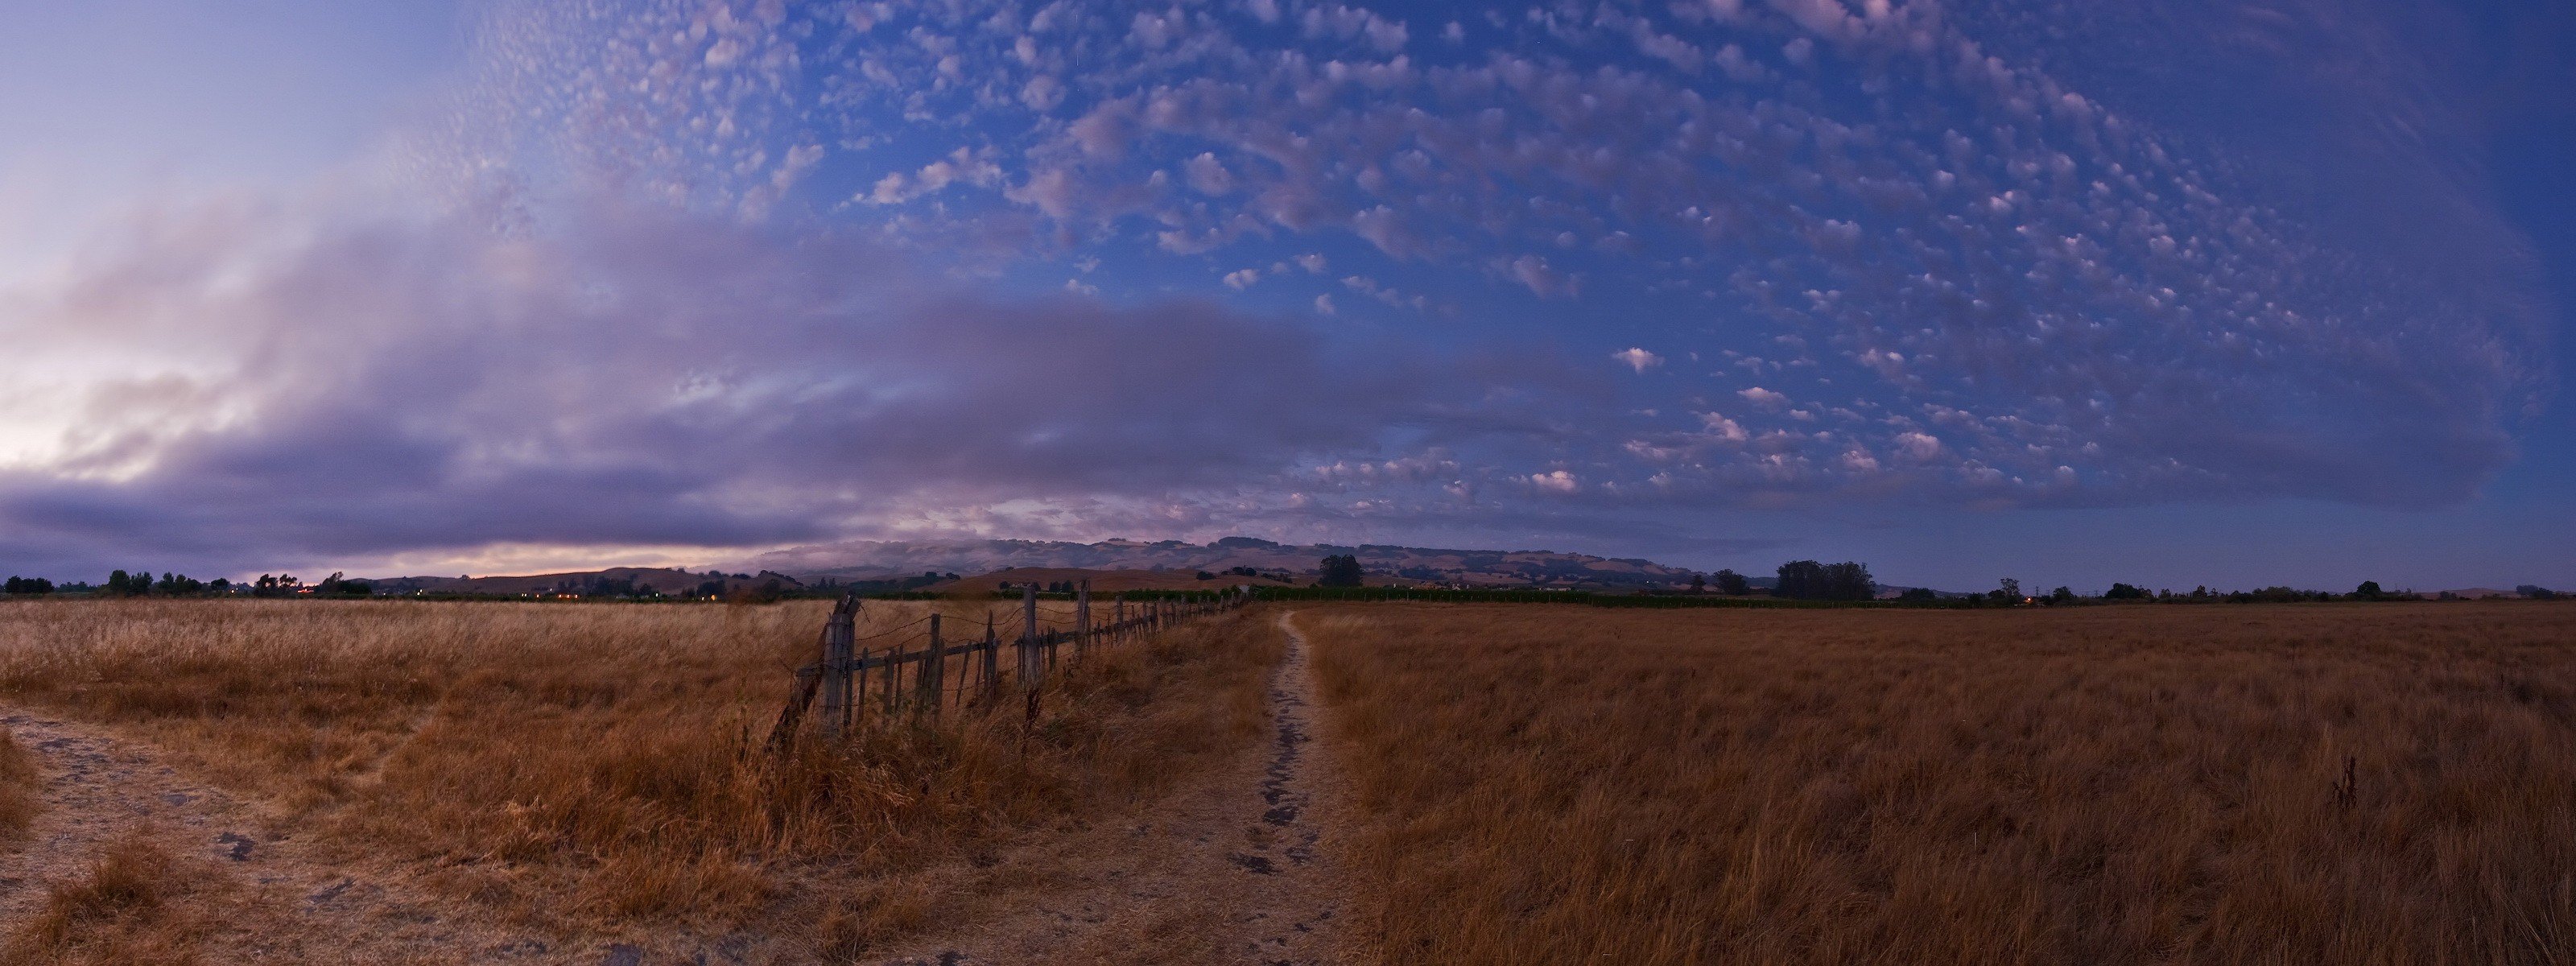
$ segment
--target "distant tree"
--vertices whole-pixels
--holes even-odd
[[[2017,579],[2011,578],[2002,578],[1999,583],[1999,588],[1991,594],[2008,603],[2016,603],[2023,599],[2024,595]]]
[[[0,592],[16,595],[43,595],[52,593],[55,589],[51,581],[45,578],[23,578],[12,576],[6,580],[5,589]]]
[[[1727,595],[1740,596],[1751,593],[1749,582],[1742,575],[1730,569],[1722,569],[1714,575],[1714,587],[1718,593]]]
[[[1777,580],[1771,592],[1774,596],[1795,599],[1817,599],[1822,597],[1824,582],[1824,569],[1822,564],[1813,560],[1797,560],[1781,564],[1776,571]]]
[[[1848,561],[1829,565],[1825,568],[1826,590],[1826,599],[1839,600],[1871,600],[1877,595],[1877,584],[1865,565]]]
[[[2062,586],[2052,591],[2049,597],[2049,602],[2053,605],[2071,604],[2077,600],[2077,595],[2068,587]]]
[[[1195,576],[1196,580],[1205,581],[1213,580],[1217,577],[1214,573],[1204,570],[1198,570]]]
[[[2555,599],[2563,595],[2554,590],[2536,585],[2525,584],[2517,586],[2516,591],[2521,596],[2532,599],[2546,600]]]
[[[2150,596],[2143,589],[2123,583],[2116,583],[2102,596],[2110,600],[2141,600],[2146,599]]]
[[[1812,560],[1800,560],[1783,563],[1777,571],[1778,582],[1772,592],[1775,596],[1796,599],[1836,600],[1867,600],[1875,596],[1876,585],[1866,566],[1854,561],[1827,565]]]
[[[1322,558],[1317,586],[1326,587],[1358,587],[1363,585],[1364,570],[1354,554],[1336,554]]]
[[[1897,600],[1913,603],[1927,603],[1939,600],[1937,592],[1927,588],[1915,587],[1907,589],[1898,596]]]
[[[2379,600],[2385,596],[2383,589],[2376,581],[2365,581],[2358,585],[2352,596],[2364,600]]]
[[[1692,594],[1704,594],[1707,590],[1707,580],[1701,575],[1694,573],[1691,578],[1689,586]]]

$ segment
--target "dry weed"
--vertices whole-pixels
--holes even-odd
[[[1315,643],[1334,744],[1358,799],[1350,864],[1376,898],[1364,920],[1392,961],[1454,963],[2092,963],[2096,962],[2545,963],[2576,959],[2576,606],[2429,604],[2267,607],[2111,607],[2042,612],[1625,612],[1546,607],[1404,605],[1311,609],[1299,619]]]

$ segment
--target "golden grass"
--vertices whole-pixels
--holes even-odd
[[[185,914],[173,915],[166,902],[179,890],[170,855],[139,838],[118,843],[99,856],[80,878],[49,884],[41,909],[7,936],[8,962],[64,964],[186,963],[195,961],[195,929],[176,927]]]
[[[0,726],[0,847],[15,845],[25,839],[33,820],[42,808],[39,791],[42,777],[31,755],[17,743],[14,736],[6,726]]]
[[[724,930],[763,921],[849,951],[908,925],[899,896],[940,893],[905,876],[957,858],[1002,835],[1137,800],[1250,742],[1260,732],[1261,676],[1280,648],[1271,630],[1236,614],[1102,654],[1049,684],[1034,723],[1015,694],[997,714],[951,712],[942,727],[886,726],[845,747],[808,739],[782,762],[758,751],[800,664],[811,659],[828,603],[802,602],[767,606],[255,601],[0,603],[0,700],[37,704],[153,739],[220,784],[266,799],[337,846],[427,869],[444,889],[533,926],[576,931],[642,921]],[[911,621],[935,605],[979,623],[984,604],[868,604],[859,634]],[[831,928],[817,929],[802,882],[840,881],[846,895],[886,899],[836,903]]]
[[[1549,607],[1389,605],[1308,609],[1298,620],[1315,644],[1329,730],[1355,797],[1348,863],[1372,898],[1359,922],[1394,963],[2549,963],[2576,960],[2576,607],[2522,604],[2099,607],[2045,612],[1805,611],[1619,611]]]

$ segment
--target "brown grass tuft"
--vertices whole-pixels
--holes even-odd
[[[93,862],[82,878],[50,884],[41,909],[11,933],[8,949],[11,962],[81,963],[192,962],[192,936],[165,916],[165,902],[174,891],[171,857],[139,836],[111,846]]]
[[[1554,607],[1408,605],[1311,609],[1298,619],[1315,643],[1330,732],[1357,801],[1349,863],[1373,897],[1360,919],[1391,961],[1461,963],[2066,963],[2087,962],[2552,963],[2576,958],[2576,606],[2432,605],[2109,607],[2037,612],[1805,611],[1608,611]]]

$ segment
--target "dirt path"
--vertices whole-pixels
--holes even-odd
[[[1326,966],[1348,960],[1342,945],[1345,899],[1335,872],[1327,822],[1335,796],[1333,777],[1311,743],[1315,707],[1305,641],[1286,612],[1278,624],[1290,638],[1287,655],[1268,683],[1270,740],[1239,765],[1167,798],[1145,815],[1063,839],[1039,854],[1013,855],[997,873],[1009,875],[1015,865],[1054,882],[1016,901],[1015,910],[909,944],[885,964],[956,966],[1061,963],[1234,963],[1262,966]]]
[[[0,709],[0,721],[37,760],[44,777],[43,808],[23,845],[0,850],[0,935],[41,912],[50,883],[82,879],[105,849],[146,842],[175,860],[168,880],[186,894],[174,919],[161,927],[214,961],[423,962],[520,962],[556,960],[565,954],[542,942],[478,924],[450,921],[446,905],[424,900],[398,873],[320,860],[310,845],[275,827],[243,802],[217,790],[188,781],[149,750],[90,727],[30,713]]]

